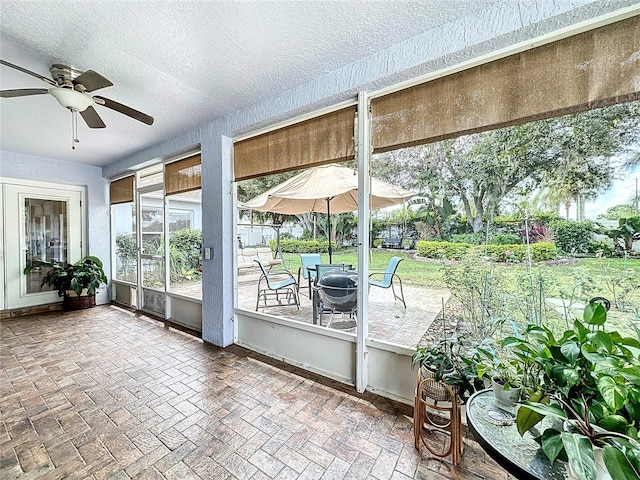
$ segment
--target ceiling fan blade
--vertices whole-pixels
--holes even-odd
[[[13,89],[9,90],[4,90],[0,91],[0,98],[8,98],[26,96],[44,94],[48,93],[48,89]]]
[[[113,85],[113,83],[101,75],[96,72],[92,70],[87,70],[73,80],[73,84],[76,85],[81,84],[85,89],[85,91],[90,92],[103,88],[108,87]]]
[[[139,121],[148,125],[152,125],[154,121],[154,118],[150,116],[125,105],[119,103],[104,97],[98,96],[93,96],[94,100],[99,104],[135,119]]]
[[[36,73],[6,61],[0,59],[0,64],[4,65],[22,72],[32,76],[41,80],[53,86],[57,86],[56,82],[49,78]]]
[[[90,128],[105,128],[106,126],[96,111],[92,106],[88,106],[85,110],[80,112],[80,114],[86,123]]]

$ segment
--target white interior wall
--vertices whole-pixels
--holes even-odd
[[[85,187],[86,214],[85,237],[87,244],[84,249],[88,254],[96,256],[103,261],[105,274],[110,278],[111,272],[110,237],[108,233],[110,231],[109,184],[108,180],[102,177],[102,168],[84,165],[48,158],[40,157],[5,151],[0,151],[0,176],[22,179],[72,185]]]
[[[239,311],[237,315],[238,328],[236,344],[302,368],[339,381],[343,383],[354,385],[355,381],[355,335],[349,334],[291,320],[276,318],[256,312],[247,312]]]

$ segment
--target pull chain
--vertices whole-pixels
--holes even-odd
[[[76,109],[70,108],[71,113],[72,115],[71,120],[72,118],[72,150],[75,150],[75,143],[79,143],[79,139],[77,138],[78,134],[78,122],[77,118],[78,110]]]

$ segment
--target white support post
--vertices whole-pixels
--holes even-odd
[[[366,344],[368,336],[368,279],[369,273],[370,217],[370,179],[369,168],[371,152],[370,131],[370,103],[368,95],[364,92],[360,92],[358,96],[357,141],[358,183],[358,283],[358,308],[356,354],[356,388],[359,393],[363,393],[368,385],[368,354]]]

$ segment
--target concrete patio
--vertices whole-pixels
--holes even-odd
[[[404,285],[404,294],[407,307],[406,310],[399,301],[395,301],[391,289],[371,288],[369,298],[369,337],[413,348],[419,343],[433,322],[442,311],[442,305],[450,298],[450,291],[446,289],[415,287]],[[258,310],[272,315],[313,324],[312,303],[305,288],[300,293],[300,310],[293,306],[277,306]],[[249,311],[255,311],[259,276],[258,272],[244,272],[238,275],[238,306]],[[201,298],[201,284],[174,285],[171,291]],[[355,332],[355,323],[346,317],[343,321],[334,318],[331,328]],[[324,315],[323,324],[327,323],[329,315]]]

